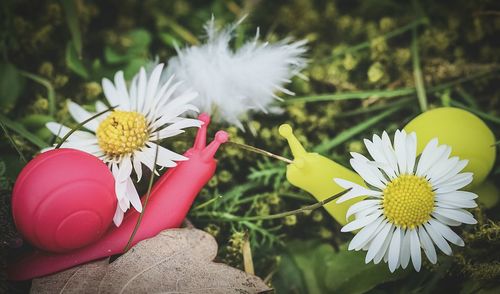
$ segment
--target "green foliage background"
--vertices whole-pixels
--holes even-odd
[[[233,141],[253,145],[284,156],[290,156],[287,147],[277,134],[277,125],[287,122],[295,126],[297,134],[308,150],[315,150],[340,163],[347,164],[349,151],[365,152],[361,139],[384,130],[392,131],[403,126],[420,112],[426,100],[429,107],[452,106],[464,108],[480,116],[500,138],[500,92],[498,86],[500,50],[500,8],[495,1],[430,1],[368,0],[364,1],[276,0],[270,1],[248,0],[96,1],[72,0],[50,1],[23,1],[5,0],[0,3],[0,120],[2,129],[0,145],[0,239],[2,267],[8,254],[15,255],[24,249],[17,248],[21,241],[12,224],[9,207],[12,184],[23,165],[41,149],[55,140],[44,126],[46,122],[56,120],[75,127],[66,108],[67,98],[89,107],[103,97],[100,80],[123,68],[128,79],[142,66],[154,60],[165,61],[175,54],[174,46],[196,45],[203,41],[202,25],[214,14],[219,25],[235,21],[247,13],[249,18],[238,28],[234,46],[238,47],[260,27],[264,39],[272,41],[288,36],[308,39],[310,64],[304,72],[310,81],[297,79],[289,86],[298,97],[286,97],[281,115],[254,114],[248,118],[246,133],[227,125],[211,125],[211,131],[225,127],[230,133]],[[217,174],[199,196],[189,216],[194,225],[213,234],[220,244],[219,260],[242,268],[242,246],[248,236],[257,273],[281,293],[394,293],[450,291],[464,293],[498,293],[500,270],[498,192],[485,193],[480,207],[474,211],[479,221],[478,225],[465,227],[461,233],[468,245],[465,249],[455,248],[452,257],[441,256],[437,265],[425,264],[421,274],[408,270],[390,274],[384,265],[364,265],[362,254],[343,250],[350,236],[339,232],[339,226],[321,209],[276,220],[247,220],[247,216],[264,216],[294,209],[313,203],[312,197],[288,184],[284,176],[285,164],[227,145],[218,156],[220,160]],[[179,153],[193,142],[191,133],[173,142],[164,142]],[[3,276],[0,291],[24,292],[30,284],[8,284]],[[498,160],[488,181],[499,186],[500,167]],[[416,83],[415,75],[423,76],[423,83]]]

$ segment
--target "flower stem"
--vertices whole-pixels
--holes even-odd
[[[144,202],[142,211],[140,214],[136,223],[133,231],[125,247],[124,248],[124,252],[126,252],[132,247],[132,243],[141,223],[143,216],[146,211],[147,206],[150,196],[154,180],[155,173],[154,168],[155,167],[157,163],[158,155],[159,145],[156,146],[155,155],[153,169],[151,173],[150,180],[149,178],[148,188]],[[157,139],[159,140],[159,133]]]
[[[298,214],[307,211],[314,210],[325,205],[341,196],[345,194],[351,190],[351,187],[326,199],[311,205],[305,206],[301,208],[294,210],[275,214],[263,216],[252,216],[244,217],[237,216],[227,213],[207,212],[209,213],[198,213],[197,216],[203,216],[218,217],[222,221],[250,221],[267,220],[276,219]]]
[[[256,153],[266,156],[274,158],[287,163],[287,164],[291,164],[293,161],[289,159],[279,155],[274,154],[265,150],[252,146],[246,144],[238,143],[231,141],[229,141],[225,144],[230,144],[235,146],[236,147],[250,151]]]

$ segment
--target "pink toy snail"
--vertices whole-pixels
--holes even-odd
[[[183,154],[190,160],[181,162],[162,176],[155,184],[153,188],[139,228],[136,233],[132,242],[132,246],[142,240],[153,237],[165,229],[179,227],[184,219],[195,198],[203,187],[215,173],[216,163],[214,156],[220,145],[228,140],[227,132],[218,131],[215,136],[215,140],[206,146],[206,134],[210,116],[202,113],[199,117],[204,123],[198,131],[193,147]],[[53,253],[38,251],[32,253],[9,267],[8,272],[9,278],[13,280],[25,280],[50,274],[81,264],[113,255],[122,253],[131,236],[140,214],[134,210],[130,210],[126,215],[120,227],[112,227],[98,240],[87,246],[64,253]]]

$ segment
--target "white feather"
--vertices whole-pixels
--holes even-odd
[[[233,32],[238,24],[226,27],[220,30],[216,29],[213,17],[205,26],[208,39],[205,44],[189,47],[178,51],[178,56],[171,58],[164,76],[167,77],[173,75],[179,80],[184,81],[183,88],[179,88],[180,92],[189,87],[199,93],[199,97],[193,102],[200,110],[210,113],[213,117],[236,125],[242,128],[241,120],[249,110],[266,112],[270,110],[270,104],[277,98],[276,93],[280,92],[290,95],[295,94],[283,87],[307,65],[304,56],[306,49],[306,40],[291,42],[289,38],[273,44],[259,42],[259,33],[258,29],[254,39],[248,41],[236,51],[231,49],[229,44],[233,36]]]

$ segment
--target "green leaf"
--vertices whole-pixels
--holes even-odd
[[[126,62],[129,58],[129,56],[127,55],[121,54],[119,53],[114,49],[110,47],[106,46],[104,49],[104,57],[107,63],[112,64],[117,64]]]
[[[24,83],[24,79],[23,78],[15,66],[9,63],[0,63],[0,108],[3,112],[7,112],[11,110],[15,105],[18,98],[22,92]]]
[[[276,275],[273,279],[273,285],[276,289],[278,293],[309,293],[313,294],[318,293],[364,293],[384,283],[401,279],[407,275],[407,271],[399,270],[394,273],[390,273],[386,264],[365,264],[364,261],[365,252],[347,251],[347,245],[340,246],[338,253],[330,244],[314,241],[300,241],[296,240],[287,244],[278,270]]]
[[[32,143],[42,149],[43,148],[48,147],[49,145],[38,137],[30,132],[22,125],[16,122],[12,121],[6,117],[4,115],[0,114],[0,119],[5,126],[12,131],[16,133]]]
[[[146,65],[149,61],[148,59],[144,58],[135,58],[129,61],[129,62],[124,69],[124,75],[126,79],[130,79],[139,71],[141,67]]]
[[[180,46],[181,42],[173,35],[169,33],[160,33],[159,35],[159,39],[166,45],[172,48],[175,48],[176,46]]]
[[[329,291],[333,293],[349,293],[353,294],[360,293],[364,293],[374,288],[378,285],[391,281],[399,280],[407,275],[410,270],[405,271],[400,269],[393,273],[389,271],[387,264],[383,263],[375,264],[372,262],[365,264],[365,258],[366,252],[362,251],[347,251],[347,246],[343,245],[337,253],[325,258],[325,284]]]
[[[6,170],[6,166],[5,162],[0,160],[0,176],[3,176],[5,174]]]
[[[77,53],[75,46],[73,42],[68,42],[68,43],[66,47],[66,55],[65,53],[66,64],[70,70],[71,69],[74,72],[80,76],[85,79],[88,79],[89,75],[89,74],[86,68],[81,59]]]
[[[55,112],[55,98],[56,100],[54,88],[51,83],[47,80],[37,75],[28,72],[22,71],[20,71],[21,74],[26,77],[38,83],[46,88],[47,92],[47,97],[49,104],[49,114],[54,116]]]
[[[80,28],[79,24],[78,15],[75,4],[76,0],[61,0],[62,5],[65,12],[66,20],[69,29],[72,37],[72,41],[74,45],[76,56],[80,59],[82,56],[82,40]]]
[[[36,130],[40,128],[45,128],[45,124],[48,122],[55,121],[55,120],[52,116],[39,114],[31,114],[21,119],[20,122],[29,130]]]
[[[137,29],[130,31],[127,35],[128,38],[130,38],[132,43],[128,51],[133,54],[141,54],[148,50],[152,40],[151,34],[147,30],[141,29]]]

